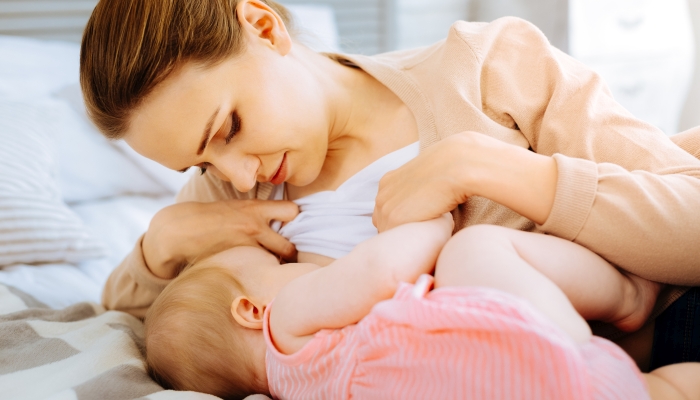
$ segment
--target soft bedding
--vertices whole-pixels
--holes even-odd
[[[174,199],[172,193],[156,197],[125,195],[75,204],[69,208],[82,222],[84,229],[89,232],[93,238],[104,246],[105,256],[76,263],[54,263],[34,265],[28,264],[17,264],[0,269],[0,283],[10,285],[30,294],[43,303],[53,308],[59,308],[86,301],[99,303],[103,284],[111,271],[125,256],[129,252],[140,235],[145,231],[152,216],[160,209],[172,203]]]
[[[84,114],[77,84],[79,44],[54,42],[0,36],[0,174],[0,399],[63,399],[208,398],[202,394],[167,392],[148,377],[142,352],[142,323],[127,314],[106,311],[99,305],[102,288],[109,273],[131,249],[156,212],[174,201],[174,196],[187,177],[159,166],[103,138],[92,126]]]
[[[77,262],[103,256],[103,248],[83,227],[78,217],[69,209],[60,196],[57,179],[55,148],[49,127],[43,121],[49,115],[42,102],[29,102],[0,96],[0,267],[20,263]]]
[[[132,399],[139,398],[154,399],[215,399],[215,397],[199,393],[167,391],[151,380],[145,371],[143,359],[143,326],[141,322],[126,313],[105,311],[101,306],[93,303],[83,302],[58,310],[52,309],[23,291],[13,287],[0,284],[0,372],[0,392],[3,399]]]

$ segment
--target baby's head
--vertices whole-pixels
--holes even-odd
[[[266,347],[262,331],[263,312],[282,286],[297,276],[310,270],[307,264],[290,264],[280,265],[276,258],[266,251],[253,247],[237,247],[212,256],[189,267],[167,286],[151,307],[146,316],[146,359],[152,376],[164,386],[178,390],[190,390],[208,393],[224,398],[242,398],[250,394],[269,392],[265,370],[265,355]]]
[[[164,386],[179,390],[191,390],[204,392],[226,398],[241,398],[261,390],[266,384],[264,377],[256,377],[250,338],[252,332],[235,322],[230,310],[232,302],[243,291],[240,282],[223,268],[212,265],[195,264],[169,285],[152,305],[146,317],[146,334],[147,362],[152,375]]]

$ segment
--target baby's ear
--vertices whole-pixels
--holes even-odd
[[[236,321],[242,326],[246,328],[261,330],[263,326],[263,318],[265,307],[264,305],[260,306],[254,304],[251,300],[244,296],[239,296],[232,301],[231,310],[232,315]]]

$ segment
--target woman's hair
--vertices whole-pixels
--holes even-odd
[[[94,9],[83,34],[80,59],[80,80],[88,115],[105,136],[112,139],[122,138],[128,128],[130,116],[148,94],[177,68],[186,62],[196,62],[205,67],[214,65],[243,51],[245,43],[236,13],[237,0],[101,0]],[[282,19],[286,25],[291,26],[291,16],[285,8],[272,0],[257,0],[270,6]]]
[[[241,285],[232,275],[221,268],[213,266],[202,266],[184,272],[166,287],[150,308],[145,319],[146,360],[149,373],[159,384],[169,389],[199,391],[227,399],[238,399],[257,392],[264,383],[257,381],[252,372],[254,363],[250,359],[252,352],[241,339],[245,329],[236,323],[230,311],[236,293],[242,293]]]

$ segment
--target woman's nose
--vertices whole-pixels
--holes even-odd
[[[259,161],[254,157],[242,157],[240,160],[223,159],[218,162],[214,161],[212,163],[221,175],[222,174],[238,191],[247,192],[255,187],[257,171],[259,167]]]

